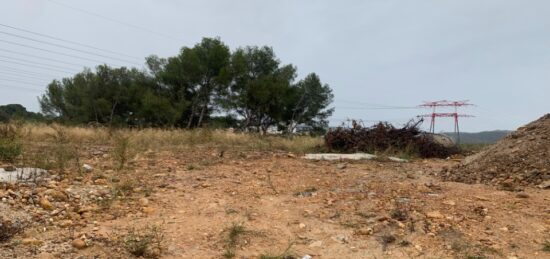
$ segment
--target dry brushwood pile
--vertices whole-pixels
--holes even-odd
[[[371,127],[363,127],[354,121],[352,127],[348,128],[340,127],[336,129],[329,131],[325,137],[325,143],[328,149],[343,152],[362,152],[373,153],[377,152],[400,153],[406,153],[426,158],[445,158],[451,155],[458,153],[457,147],[447,147],[436,142],[433,137],[420,131],[418,127],[419,122],[415,123],[409,123],[402,128],[397,128],[386,122],[381,122]]]
[[[490,184],[512,189],[518,186],[540,186],[547,185],[550,178],[550,114],[546,114],[545,116],[520,128],[496,144],[485,150],[468,158],[461,164],[449,170],[444,171],[442,176],[446,180],[469,183],[481,183]]]

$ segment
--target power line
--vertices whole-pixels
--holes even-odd
[[[0,26],[6,27],[12,29],[28,33],[40,36],[47,38],[65,42],[76,45],[93,49],[109,53],[127,57],[132,58],[138,60],[143,60],[140,58],[132,56],[122,53],[104,49],[85,44],[69,40],[63,39],[56,37],[55,37],[41,33],[34,32],[29,30],[23,29],[8,25],[2,24],[0,22]]]
[[[50,74],[37,73],[33,71],[24,70],[16,68],[3,66],[0,66],[1,69],[15,72],[25,74],[36,75],[41,76],[52,77],[54,78],[58,76],[48,75]]]
[[[104,55],[84,50],[82,50],[66,46],[59,44],[49,42],[35,39],[11,33],[2,31],[0,31],[0,34],[3,34],[18,38],[36,42],[60,48],[64,48],[70,50],[86,54],[96,56],[113,60],[115,60],[132,64],[136,65],[141,65],[141,64],[130,61],[123,59],[118,58]]]
[[[0,39],[0,42],[2,42],[10,44],[28,48],[42,51],[55,54],[69,57],[74,58],[91,61],[94,62],[101,64],[107,63],[106,62],[88,58],[74,55],[64,53],[56,51],[45,49],[24,44],[10,41],[5,41],[7,40]]]
[[[34,86],[42,87],[44,88],[45,86],[43,85],[41,86],[37,85],[39,84],[35,82],[21,81],[23,80],[10,79],[0,78],[1,81],[5,81],[19,83],[30,85]]]
[[[53,80],[50,78],[44,77],[40,77],[29,75],[22,74],[17,72],[10,71],[6,71],[0,70],[0,74],[2,74],[12,76],[16,76],[20,77],[29,78],[40,80]]]
[[[48,1],[55,4],[62,6],[66,8],[93,16],[101,18],[109,21],[115,23],[119,24],[139,30],[154,34],[158,36],[159,36],[179,42],[181,42],[181,40],[177,38],[170,36],[170,35],[154,31],[150,29],[118,20],[99,14],[92,12],[63,3],[57,1],[51,0],[46,0]]]
[[[1,58],[5,58],[18,61],[20,62],[24,62],[32,64],[40,65],[43,66],[56,68],[61,69],[66,69],[70,70],[74,68],[71,68],[59,66],[43,63],[32,61],[31,61],[24,59],[10,57],[8,56],[0,55]]]
[[[70,73],[72,74],[74,72],[60,70],[56,69],[48,68],[50,67],[45,67],[29,64],[22,63],[14,61],[4,60],[0,59],[0,62],[8,63],[13,64],[18,64],[18,65],[34,67],[36,68],[43,69],[60,72],[66,73]]]
[[[417,107],[353,107],[339,106],[334,107],[337,109],[348,110],[397,110],[416,109],[420,109]]]
[[[0,48],[0,51],[11,53],[16,53],[14,54],[25,56],[32,57],[34,58],[47,60],[64,64],[77,66],[82,67],[86,67],[85,65],[68,62],[63,61],[55,59],[44,57],[38,56],[16,51],[4,49]]]
[[[27,90],[37,92],[42,92],[43,90],[36,89],[27,87],[19,86],[9,86],[0,84],[0,87],[7,88],[11,88],[9,89],[15,88]]]

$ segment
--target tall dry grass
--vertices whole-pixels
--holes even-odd
[[[39,143],[54,143],[58,141],[54,136],[58,136],[60,132],[64,133],[64,138],[77,145],[107,146],[114,147],[120,138],[127,138],[131,147],[138,152],[149,150],[158,151],[174,151],[195,148],[211,148],[259,151],[285,151],[297,153],[306,153],[317,149],[323,145],[323,139],[319,137],[307,136],[263,136],[256,134],[231,132],[226,130],[196,129],[191,130],[179,129],[159,129],[155,128],[139,129],[119,129],[111,130],[107,128],[37,124],[22,124],[25,145],[35,145]]]

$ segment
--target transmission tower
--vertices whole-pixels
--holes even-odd
[[[459,117],[473,117],[475,116],[464,114],[459,114],[457,108],[467,106],[473,106],[467,100],[463,101],[452,101],[442,100],[438,101],[424,102],[420,107],[428,108],[432,110],[432,114],[427,114],[416,116],[421,118],[427,117],[431,118],[430,131],[432,134],[435,133],[435,127],[436,117],[449,117],[454,118],[454,132],[457,137],[457,144],[460,143],[460,138]],[[453,107],[455,112],[449,113],[450,112],[445,113],[437,112],[436,109],[438,107]]]

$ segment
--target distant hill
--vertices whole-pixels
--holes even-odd
[[[25,107],[19,104],[9,104],[7,105],[0,105],[0,122],[7,122],[11,120],[16,120],[37,121],[41,121],[45,119],[41,114],[27,111]]]
[[[460,133],[460,142],[464,144],[490,144],[495,143],[513,131],[501,130],[496,130],[494,131],[488,131],[473,133]],[[442,133],[450,137],[456,142],[456,135],[452,132],[445,132]]]

